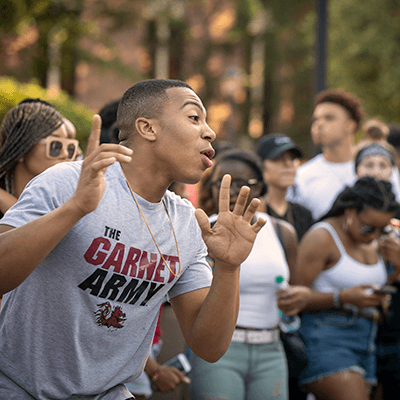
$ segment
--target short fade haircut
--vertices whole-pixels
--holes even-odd
[[[135,121],[140,117],[153,118],[158,114],[162,114],[163,105],[168,99],[167,89],[178,87],[187,88],[194,91],[189,85],[182,81],[178,80],[154,79],[150,79],[137,83],[126,91],[120,101],[117,114],[117,123],[119,131],[130,131],[134,129]]]
[[[341,106],[349,112],[351,118],[356,122],[356,131],[359,130],[361,122],[365,116],[365,111],[363,107],[363,103],[361,99],[355,95],[351,93],[345,91],[341,89],[328,89],[317,94],[314,100],[314,109],[319,104],[328,102],[337,104]]]

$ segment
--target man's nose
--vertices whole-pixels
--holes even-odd
[[[215,140],[216,136],[216,134],[207,123],[205,125],[206,127],[202,135],[202,136],[204,139],[208,139],[211,143],[212,142]]]

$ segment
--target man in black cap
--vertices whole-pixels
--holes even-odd
[[[281,134],[269,134],[260,141],[257,149],[257,153],[261,158],[263,162],[263,176],[268,188],[267,194],[264,197],[265,212],[274,217],[287,221],[293,225],[297,233],[299,241],[307,230],[313,223],[311,212],[306,208],[298,204],[286,201],[286,194],[288,187],[292,186],[295,178],[296,170],[299,165],[299,159],[303,157],[303,152],[288,136]]]

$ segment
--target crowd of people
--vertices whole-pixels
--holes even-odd
[[[305,163],[303,150],[286,134],[266,134],[252,150],[238,148],[232,143],[219,142],[207,123],[205,106],[191,87],[182,81],[154,79],[135,84],[119,99],[105,105],[94,118],[86,152],[82,155],[74,126],[52,105],[40,99],[26,99],[8,112],[0,127],[0,399],[38,399],[147,400],[154,391],[167,392],[187,383],[191,400],[306,400],[391,400],[397,398],[400,380],[400,128],[373,117],[367,121],[361,98],[342,90],[327,89],[315,97],[310,135],[320,152]],[[173,307],[188,348],[187,354],[192,370],[188,375],[174,366],[161,365],[156,358],[163,342],[160,321],[165,301]],[[184,184],[197,185],[197,199],[190,199]],[[356,143],[355,133],[362,132],[364,138]]]

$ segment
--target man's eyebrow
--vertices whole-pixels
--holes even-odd
[[[193,105],[197,107],[204,113],[205,113],[205,110],[198,102],[194,101],[187,101],[182,105],[181,109],[182,109],[186,106],[189,105]]]
[[[320,119],[321,118],[334,117],[334,113],[330,112],[328,112],[317,116],[313,115],[312,118],[312,120]]]

